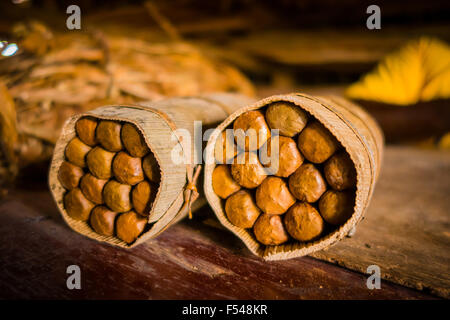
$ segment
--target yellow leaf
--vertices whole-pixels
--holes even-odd
[[[410,42],[399,50],[385,57],[373,71],[364,76],[361,80],[356,83],[351,85],[346,91],[346,95],[352,99],[369,100],[400,105],[409,105],[414,104],[420,101],[427,101],[437,99],[445,99],[450,98],[450,47],[445,43],[436,39],[422,38]]]

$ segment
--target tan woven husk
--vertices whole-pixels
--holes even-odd
[[[211,136],[208,142],[205,153],[204,190],[207,200],[221,223],[239,237],[246,245],[252,253],[267,260],[283,260],[303,256],[329,247],[336,243],[350,233],[362,218],[369,204],[379,172],[383,153],[383,135],[375,120],[358,106],[340,97],[315,97],[299,93],[272,96],[240,109],[235,112],[219,125],[217,129]],[[306,111],[324,125],[338,140],[349,154],[355,166],[357,175],[356,200],[352,216],[346,223],[331,233],[313,242],[303,243],[298,242],[275,246],[265,246],[256,241],[252,231],[237,227],[230,223],[226,216],[224,209],[224,202],[215,193],[212,186],[212,173],[215,167],[214,158],[214,146],[219,135],[240,115],[248,111],[263,108],[274,102],[281,101],[291,102]]]
[[[55,147],[49,175],[49,183],[52,194],[65,221],[75,231],[95,240],[102,241],[125,248],[129,248],[155,237],[172,224],[185,217],[188,213],[191,206],[194,211],[206,203],[204,197],[195,202],[198,195],[193,187],[199,174],[200,167],[194,165],[193,160],[189,164],[172,162],[172,151],[176,148],[184,154],[188,146],[182,136],[174,131],[178,129],[185,129],[189,131],[191,139],[191,158],[194,154],[194,121],[202,121],[203,126],[215,126],[226,118],[229,114],[253,101],[246,96],[235,94],[218,93],[194,97],[185,97],[173,98],[152,102],[141,103],[137,105],[128,105],[106,106],[81,114],[74,116],[67,120]],[[69,141],[76,136],[75,127],[77,120],[85,116],[89,116],[100,119],[123,121],[134,124],[141,132],[148,146],[157,159],[161,173],[161,179],[158,191],[148,218],[149,223],[153,223],[150,229],[146,231],[132,244],[128,244],[115,237],[102,236],[93,231],[87,222],[75,220],[68,215],[64,207],[63,198],[65,191],[58,178],[58,170],[65,157],[65,149]]]

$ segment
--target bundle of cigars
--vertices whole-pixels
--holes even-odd
[[[218,93],[194,97],[185,97],[165,99],[159,101],[129,105],[104,106],[68,119],[56,144],[50,169],[49,178],[50,189],[58,207],[66,223],[77,232],[94,239],[122,247],[129,248],[158,235],[171,225],[205,204],[204,196],[197,200],[199,196],[196,186],[201,167],[194,162],[195,148],[194,140],[195,121],[201,121],[204,128],[213,128],[234,111],[252,101],[249,97],[237,94]],[[188,131],[188,136],[181,134]],[[174,155],[180,156],[174,160]]]
[[[331,246],[344,237],[354,232],[356,224],[361,220],[368,205],[379,173],[383,149],[383,135],[375,121],[359,107],[340,97],[314,97],[303,94],[290,94],[270,97],[238,110],[221,123],[209,140],[206,148],[204,192],[208,201],[221,223],[239,237],[253,253],[267,260],[281,260],[305,255]]]

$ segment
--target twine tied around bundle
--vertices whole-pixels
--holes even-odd
[[[192,219],[192,213],[191,208],[193,203],[198,199],[199,195],[196,184],[201,171],[201,165],[199,165],[194,169],[193,170],[190,166],[187,171],[187,178],[188,182],[184,190],[184,202],[182,207],[181,210],[184,210],[187,205],[188,211],[188,215],[189,219]]]

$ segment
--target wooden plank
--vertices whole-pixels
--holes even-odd
[[[114,247],[93,241],[74,232],[65,225],[54,204],[45,184],[25,181],[0,203],[0,280],[0,298],[16,299],[20,298],[105,299],[344,299],[428,299],[434,296],[382,281],[381,290],[369,290],[366,286],[366,275],[352,271],[308,257],[284,261],[266,262],[252,255],[235,236],[221,228],[209,207],[197,213],[192,221],[186,220],[170,228],[159,237],[130,250]],[[75,263],[81,267],[82,290],[67,290],[66,285],[66,267]]]
[[[413,288],[438,295],[450,299],[450,152],[427,151],[404,147],[389,147],[386,151],[380,177],[370,206],[364,219],[358,226],[354,237],[345,239],[328,250],[315,253],[314,257],[334,263],[356,271],[365,272],[368,265],[379,265],[383,278]]]

